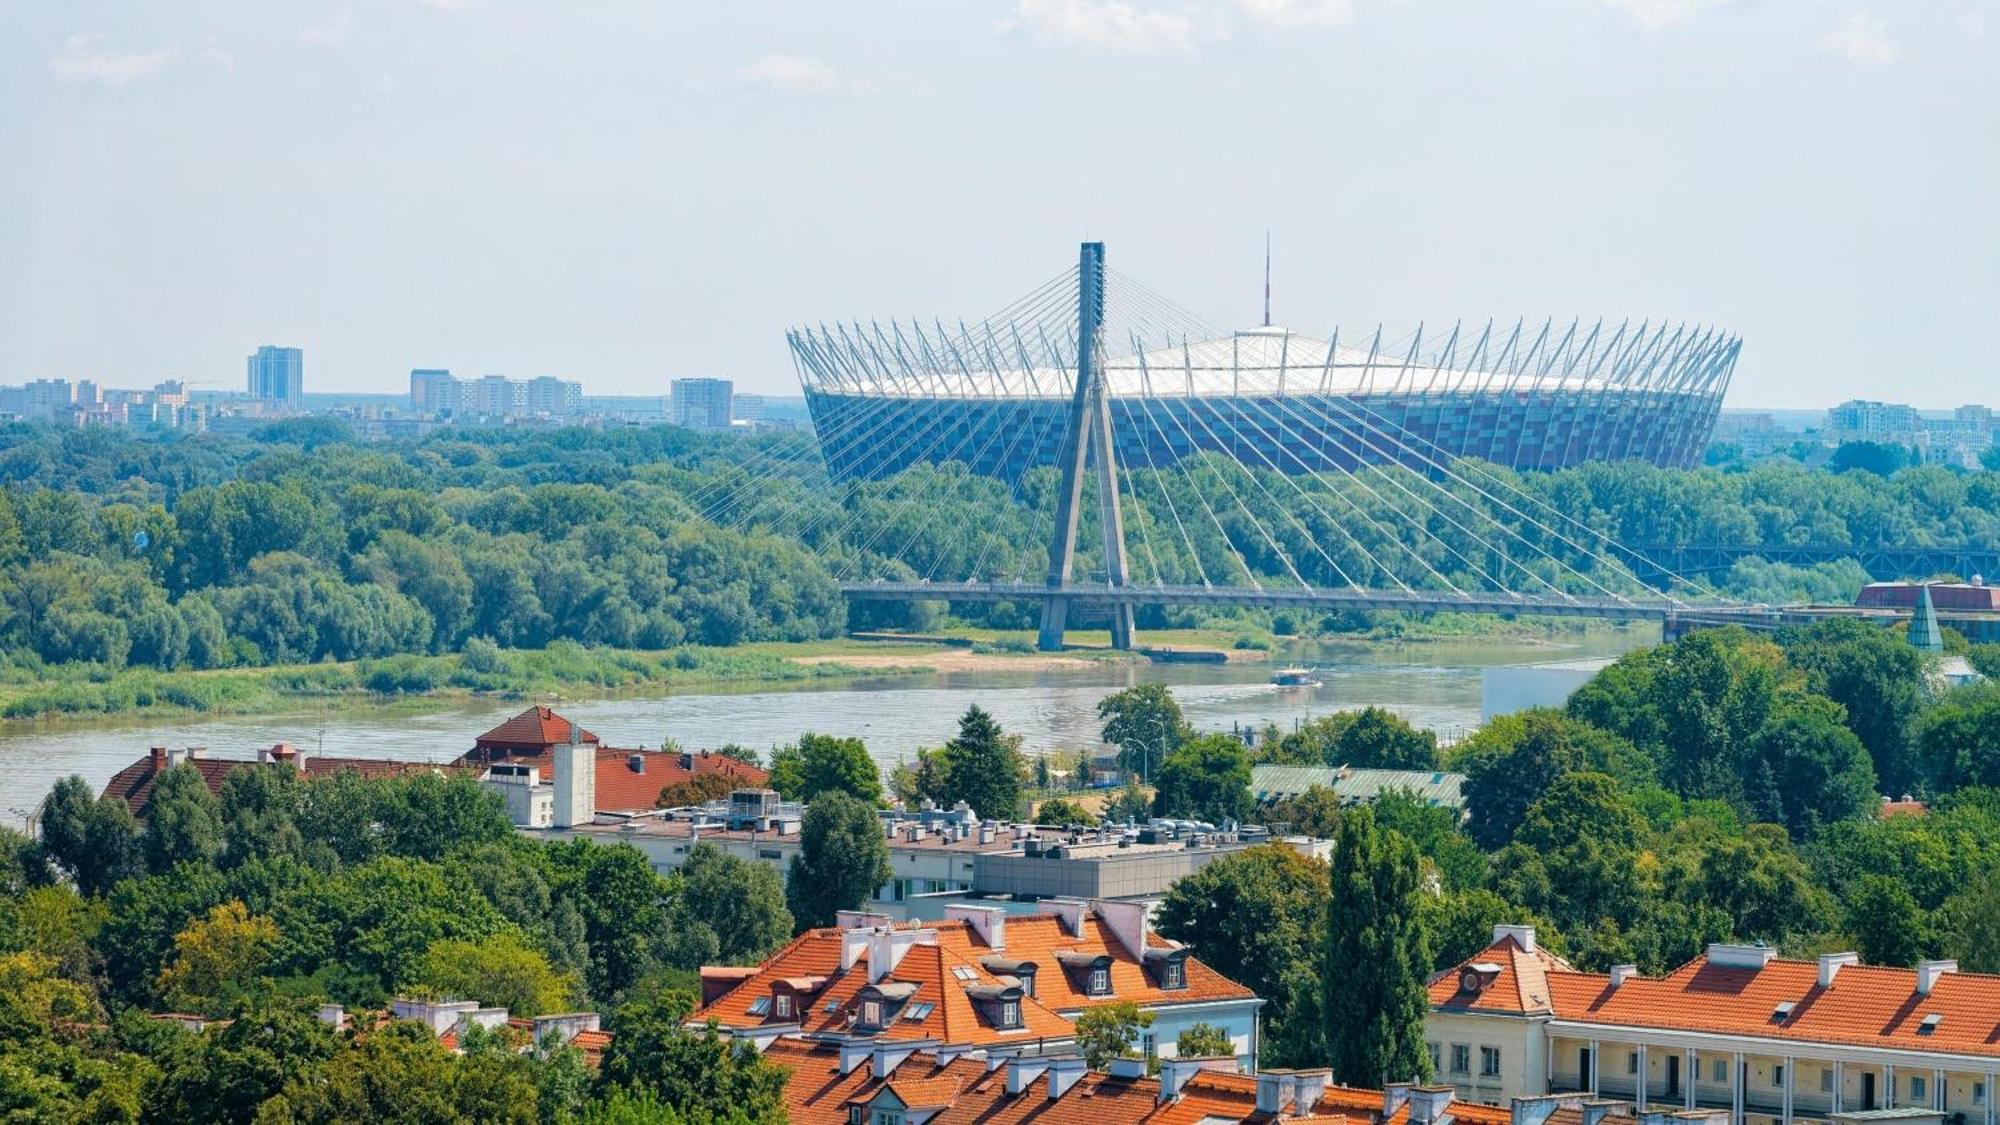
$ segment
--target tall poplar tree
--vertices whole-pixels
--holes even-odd
[[[1420,898],[1419,856],[1416,847],[1399,833],[1377,826],[1371,809],[1363,807],[1346,814],[1332,869],[1323,983],[1326,1044],[1336,1082],[1377,1089],[1390,1082],[1427,1081],[1433,1076],[1423,1034],[1429,999],[1425,983],[1432,962]]]

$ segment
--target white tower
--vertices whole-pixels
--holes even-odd
[[[571,723],[567,742],[557,745],[553,752],[553,765],[555,796],[552,824],[557,828],[567,828],[592,823],[595,815],[595,788],[596,744],[579,742],[579,727]]]

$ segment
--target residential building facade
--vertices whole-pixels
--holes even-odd
[[[279,404],[289,411],[301,409],[303,393],[303,354],[301,348],[264,345],[247,358],[247,392],[254,399]]]
[[[674,423],[687,428],[703,430],[727,430],[733,423],[732,393],[734,384],[729,380],[716,378],[683,378],[672,380],[671,399]]]
[[[1641,1109],[1724,1110],[1737,1125],[1784,1125],[1892,1117],[1975,1125],[1996,1125],[1995,1092],[2000,1076],[2000,976],[1960,973],[1953,961],[1927,961],[1913,969],[1864,966],[1853,953],[1830,953],[1813,960],[1782,959],[1770,947],[1714,944],[1700,957],[1658,978],[1643,977],[1629,964],[1601,973],[1578,972],[1537,944],[1532,926],[1500,926],[1490,947],[1432,981],[1426,1032],[1439,1077],[1469,1099],[1498,1103],[1514,1097],[1558,1093],[1629,1099]]]

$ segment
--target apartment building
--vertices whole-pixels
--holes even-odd
[[[1861,965],[1853,953],[1830,953],[1813,960],[1782,959],[1765,946],[1720,944],[1662,977],[1644,977],[1628,964],[1604,973],[1578,972],[1538,945],[1532,926],[1498,926],[1491,946],[1431,981],[1427,1036],[1438,1076],[1470,1099],[1497,1103],[1520,1096],[1569,1093],[1629,1099],[1642,1110],[1725,1111],[1736,1125],[1792,1125],[1893,1119],[1918,1125],[1996,1125],[1995,1089],[2000,1080],[2000,976],[1959,972],[1954,961],[1928,961],[1913,969]]]
[[[885,915],[843,911],[838,926],[809,930],[757,968],[703,968],[703,1007],[692,1016],[691,1027],[713,1020],[732,1034],[765,1045],[785,1035],[839,1035],[874,1040],[934,1043],[960,1050],[1007,1048],[1041,1054],[1074,1044],[1074,1021],[1092,1007],[1128,1000],[1155,1016],[1138,1047],[1149,1057],[1173,1058],[1180,1033],[1200,1022],[1228,1034],[1237,1061],[1247,1067],[1256,1058],[1261,997],[1190,956],[1185,948],[1152,933],[1145,904],[1058,899],[1041,902],[1033,915],[1011,914],[998,907],[954,903],[941,921],[899,926]]]

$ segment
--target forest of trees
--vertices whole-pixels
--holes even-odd
[[[191,764],[172,767],[153,789],[143,827],[118,799],[96,798],[79,778],[61,782],[46,808],[40,842],[0,829],[0,1115],[12,1120],[331,1122],[361,1120],[752,1123],[782,1121],[782,1072],[716,1035],[683,1031],[701,963],[757,963],[795,932],[778,872],[699,844],[687,865],[664,878],[631,846],[537,842],[515,834],[499,799],[467,776],[364,780],[351,773],[315,780],[273,767],[236,770],[214,795]],[[613,1044],[593,1075],[575,1048],[535,1052],[512,1031],[473,1036],[453,1055],[427,1027],[395,1025],[339,1031],[314,1015],[329,999],[364,1017],[394,996],[469,998],[522,1015],[601,1010]],[[200,1033],[147,1016],[165,1010],[225,1020]]]
[[[1871,964],[1909,965],[1926,957],[1954,957],[1967,971],[2000,972],[2000,685],[1938,686],[1924,658],[1897,633],[1852,621],[1833,621],[1763,639],[1731,628],[1629,653],[1576,692],[1565,708],[1500,717],[1449,750],[1384,711],[1346,712],[1236,751],[1237,764],[1211,767],[1211,778],[1256,761],[1463,770],[1467,816],[1393,791],[1368,810],[1361,831],[1402,839],[1408,849],[1374,840],[1363,849],[1376,888],[1417,881],[1412,910],[1422,924],[1371,963],[1419,953],[1425,971],[1452,966],[1487,945],[1495,923],[1535,924],[1547,946],[1586,970],[1631,962],[1652,973],[1686,962],[1712,941],[1767,942],[1791,957],[1852,948]],[[1356,1014],[1336,1018],[1326,1003],[1356,1004],[1353,994],[1322,998],[1318,987],[1350,959],[1348,925],[1382,933],[1365,895],[1341,897],[1340,872],[1272,846],[1217,861],[1176,885],[1160,909],[1161,930],[1266,995],[1272,1059],[1287,1066],[1346,1060],[1352,1074],[1372,1074],[1338,1040]],[[1253,815],[1285,827],[1344,841],[1362,817],[1323,788]],[[1926,810],[1884,816],[1884,793],[1925,798]],[[1163,706],[1145,693],[1127,692],[1108,700],[1112,712]],[[1408,1000],[1389,991],[1364,1015],[1372,1019]],[[1211,740],[1186,734],[1169,759]]]
[[[832,636],[850,623],[835,578],[1004,576],[1035,574],[1053,504],[1054,473],[1033,473],[1015,490],[952,467],[913,469],[892,480],[832,486],[793,454],[800,437],[714,438],[671,427],[623,430],[446,431],[419,441],[356,443],[336,421],[305,419],[271,424],[248,438],[188,435],[156,439],[15,424],[0,427],[0,650],[18,677],[61,666],[172,669],[262,665],[457,652],[490,666],[499,651],[565,643],[647,650]],[[1161,529],[1134,558],[1138,579],[1242,581],[1237,555],[1268,580],[1286,580],[1285,555],[1329,581],[1334,563],[1363,583],[1388,581],[1371,556],[1415,584],[1444,577],[1473,588],[1495,577],[1539,588],[1529,571],[1570,587],[1584,580],[1537,558],[1545,548],[1605,587],[1638,589],[1631,572],[1534,527],[1521,510],[1460,487],[1463,499],[1539,545],[1511,563],[1448,522],[1391,505],[1398,470],[1372,470],[1360,480],[1300,478],[1298,491],[1221,460],[1200,467],[1201,480],[1233,481],[1246,506],[1185,527],[1193,552],[1165,533],[1171,506],[1199,510],[1185,474],[1133,470],[1127,532]],[[1547,475],[1478,470],[1623,543],[2000,544],[2000,474],[1911,467],[1886,478],[1773,463],[1679,473],[1640,465],[1592,465]],[[1764,601],[1850,597],[1864,576],[1853,562],[1795,569],[1751,559],[1715,581],[1727,592]],[[856,610],[855,624],[930,624],[934,607]],[[1026,609],[1007,604],[958,610],[997,627],[1029,625]],[[1148,627],[1205,621],[1192,611],[1149,610]],[[1325,513],[1353,513],[1337,533]],[[1310,631],[1309,623],[1276,622],[1281,631]],[[1244,516],[1254,509],[1275,543]]]

